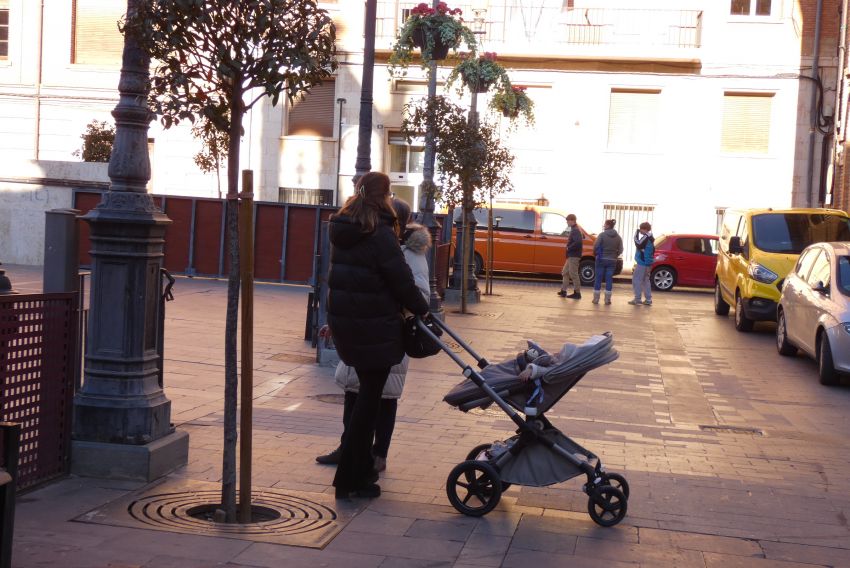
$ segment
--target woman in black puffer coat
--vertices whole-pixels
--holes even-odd
[[[429,307],[416,285],[399,245],[398,224],[391,202],[388,176],[370,171],[359,180],[355,194],[330,221],[331,263],[329,275],[328,322],[340,358],[348,365],[355,368],[360,382],[360,389],[348,429],[342,442],[340,460],[333,483],[338,498],[351,496],[376,497],[380,495],[371,449],[382,392],[392,366],[400,362],[404,356],[402,307],[419,316],[427,316]]]

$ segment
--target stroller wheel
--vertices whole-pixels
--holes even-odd
[[[502,493],[502,487],[499,475],[495,468],[488,463],[483,461],[467,460],[457,465],[450,473],[447,480],[446,489],[448,498],[453,507],[461,513],[470,516],[482,516],[488,513],[498,504]]]
[[[616,525],[625,517],[627,510],[627,500],[622,491],[609,485],[602,485],[595,488],[590,495],[588,502],[588,512],[593,521],[604,527],[610,527]]]
[[[621,491],[628,501],[630,494],[630,490],[628,482],[622,475],[615,473],[607,473],[602,476],[602,485],[609,485]]]
[[[492,444],[488,443],[484,443],[474,447],[468,454],[466,460],[478,460],[481,453],[491,448]],[[511,483],[506,482],[502,480],[502,493],[511,487]],[[468,482],[471,479],[467,478]]]

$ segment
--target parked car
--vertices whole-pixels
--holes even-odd
[[[718,315],[727,315],[731,305],[735,305],[735,326],[738,331],[750,331],[756,321],[775,321],[782,282],[796,264],[799,254],[809,245],[820,242],[850,241],[850,216],[844,211],[828,209],[800,209],[781,210],[765,209],[727,210],[724,215],[719,242],[718,260],[715,275],[714,308]]]
[[[718,237],[713,235],[693,234],[673,234],[660,236],[655,242],[655,260],[652,266],[650,280],[654,290],[665,291],[671,290],[676,286],[710,287],[714,286],[714,277],[717,258]]]
[[[796,355],[799,349],[817,361],[820,383],[826,385],[838,384],[840,373],[850,373],[850,242],[838,243],[820,243],[807,247],[800,256],[793,271],[789,274],[783,286],[777,312],[776,342],[779,353],[786,356]]]
[[[502,204],[493,207],[494,240],[493,271],[504,271],[560,275],[565,261],[568,227],[565,215],[552,208],[528,205]],[[475,237],[474,258],[476,274],[483,274],[487,256],[488,207],[473,210],[477,224]],[[580,265],[580,277],[584,285],[592,285],[595,278],[595,264],[593,248],[596,238],[579,225],[583,238],[583,250]],[[461,209],[455,209],[453,218],[456,222],[460,217]],[[622,271],[622,258],[617,262],[616,275]]]

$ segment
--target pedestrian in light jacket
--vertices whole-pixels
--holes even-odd
[[[347,431],[342,441],[339,462],[333,483],[337,498],[358,497],[376,498],[381,492],[371,453],[382,392],[392,367],[404,359],[402,308],[422,317],[428,317],[429,306],[418,288],[399,244],[398,221],[391,204],[389,178],[382,173],[370,172],[361,177],[357,184],[355,193],[330,221],[331,263],[328,279],[328,324],[341,360],[355,369],[359,380],[359,391]]]
[[[614,228],[616,222],[613,218],[605,221],[603,232],[598,236],[594,246],[596,261],[596,271],[592,304],[599,304],[603,279],[605,283],[605,304],[610,306],[613,289],[613,277],[617,261],[623,251],[622,239]]]
[[[651,283],[650,281],[651,267],[654,261],[654,238],[651,231],[651,225],[647,222],[642,222],[634,235],[635,251],[635,265],[632,278],[634,297],[628,304],[635,305],[643,304],[648,306],[652,305]]]
[[[581,298],[579,269],[583,248],[583,236],[581,231],[577,225],[577,217],[573,214],[569,214],[566,218],[569,229],[569,235],[566,250],[566,261],[562,269],[562,286],[558,293],[559,296],[577,300]],[[568,295],[567,290],[571,281],[573,288],[573,293]]]

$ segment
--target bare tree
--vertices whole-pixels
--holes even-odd
[[[155,62],[155,71],[151,79],[151,104],[165,128],[186,120],[193,122],[201,116],[228,136],[227,169],[227,228],[229,248],[229,265],[225,341],[225,393],[222,483],[222,504],[228,522],[235,522],[236,513],[236,468],[237,352],[236,341],[239,287],[239,252],[237,218],[240,149],[243,117],[261,98],[270,97],[274,106],[283,93],[291,99],[330,76],[336,67],[335,52],[335,28],[330,16],[312,0],[148,0],[142,10],[123,25],[126,31],[137,34]]]

